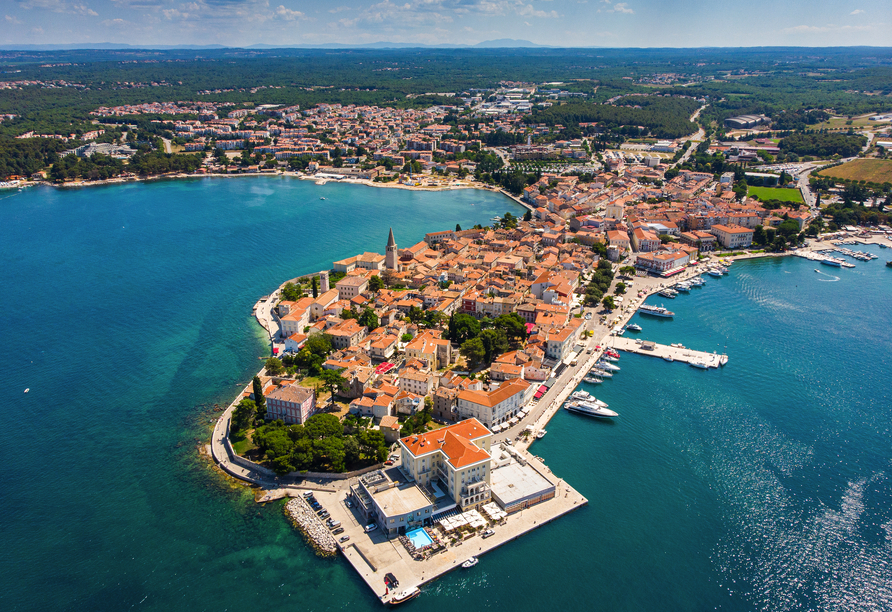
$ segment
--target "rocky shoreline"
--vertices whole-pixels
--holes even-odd
[[[297,497],[289,500],[285,505],[285,513],[291,520],[294,526],[299,529],[307,541],[313,548],[318,556],[326,557],[336,555],[338,548],[335,538],[325,524],[321,521],[302,497]]]

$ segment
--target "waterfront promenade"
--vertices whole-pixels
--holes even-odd
[[[727,356],[718,354],[699,351],[682,346],[668,346],[654,343],[638,341],[632,338],[617,337],[612,339],[613,347],[622,351],[662,358],[668,361],[677,361],[689,364],[702,363],[711,368],[721,367],[723,360],[727,362]]]

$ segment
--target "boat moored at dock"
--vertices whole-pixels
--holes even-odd
[[[574,413],[597,418],[613,418],[619,416],[616,412],[608,409],[602,401],[598,404],[590,402],[572,402],[564,405],[566,410]]]
[[[390,606],[395,606],[409,601],[420,595],[421,591],[418,587],[411,587],[413,588],[401,591],[395,594],[387,603]]]
[[[637,309],[639,313],[658,317],[669,318],[673,317],[675,313],[662,306],[652,306],[644,304]]]

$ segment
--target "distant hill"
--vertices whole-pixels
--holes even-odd
[[[429,45],[416,43],[382,42],[359,44],[331,43],[286,45],[256,44],[243,47],[235,47],[219,45],[137,45],[122,43],[89,43],[0,45],[0,50],[41,51],[84,50],[135,50],[139,49],[154,50],[203,50],[235,48],[271,50],[279,48],[318,49],[393,49],[416,48],[448,49],[495,48],[543,48],[548,47],[524,40],[514,39],[498,39],[478,43],[474,45],[456,44],[445,44]]]

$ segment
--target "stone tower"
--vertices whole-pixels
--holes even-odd
[[[319,273],[320,279],[320,294],[325,293],[330,290],[329,283],[329,277],[327,271],[323,271]]]
[[[393,235],[392,228],[390,228],[388,240],[386,247],[385,264],[386,269],[397,271],[401,270],[400,269],[398,254],[398,248]]]

